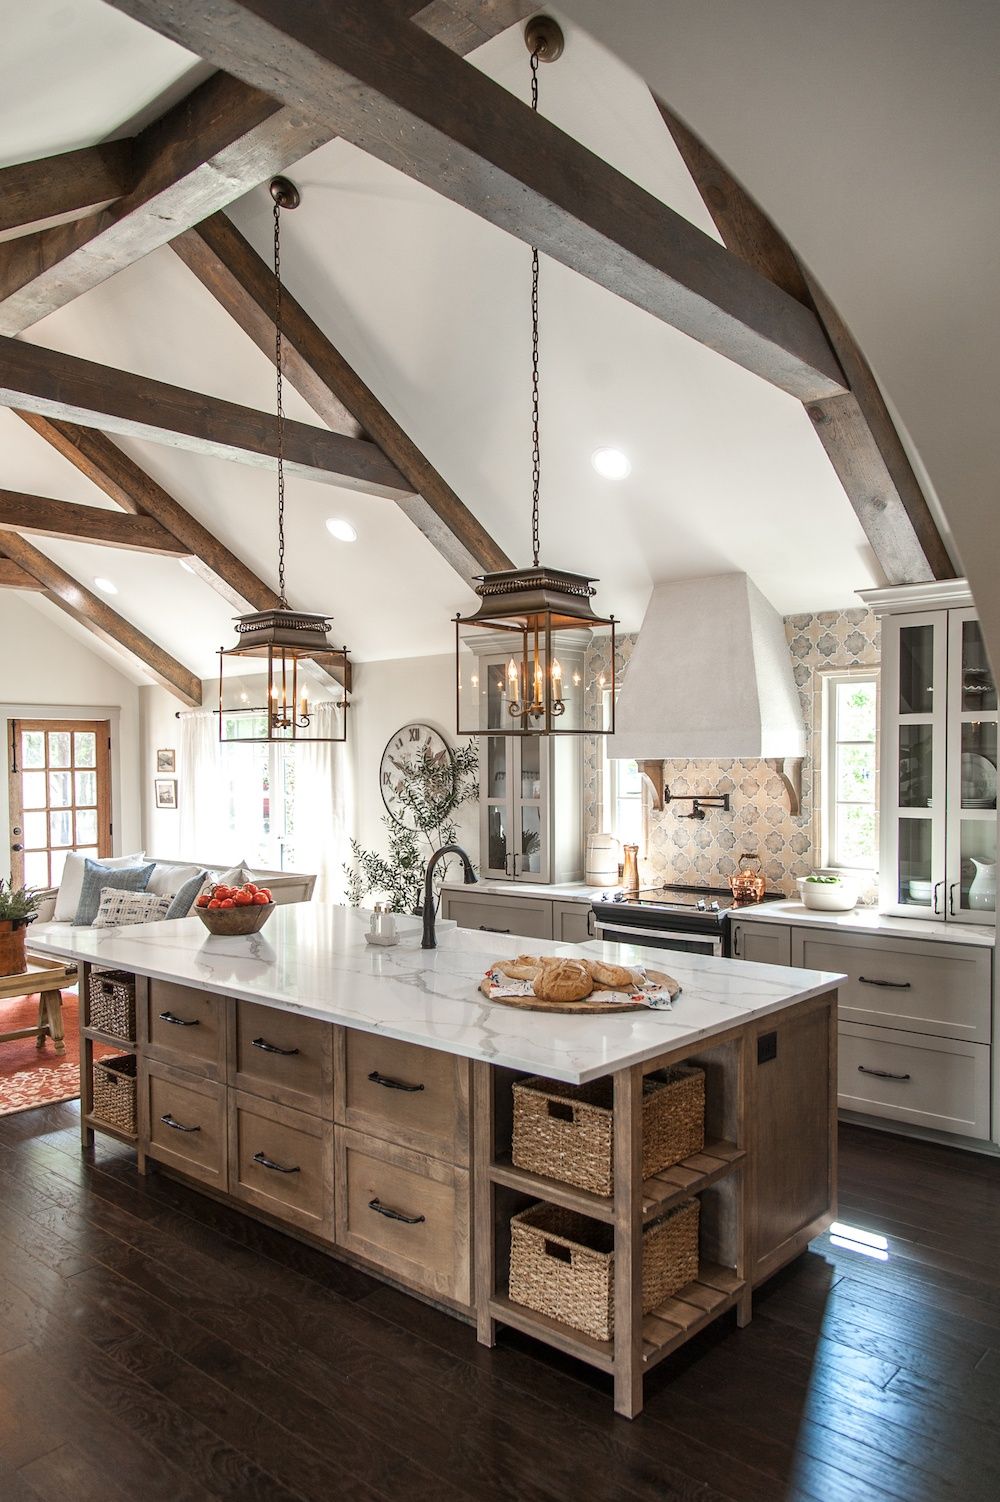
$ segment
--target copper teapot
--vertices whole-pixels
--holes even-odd
[[[762,900],[765,890],[765,879],[762,872],[762,861],[757,853],[742,853],[739,859],[738,870],[728,878],[734,900],[737,904],[755,903]],[[755,862],[755,867],[745,867],[747,862]]]

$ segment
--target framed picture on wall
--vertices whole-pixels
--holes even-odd
[[[178,805],[177,796],[177,780],[170,778],[156,778],[155,783],[155,804],[158,809],[177,809]]]
[[[176,750],[172,748],[156,750],[156,773],[176,773]]]

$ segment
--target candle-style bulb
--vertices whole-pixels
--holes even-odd
[[[553,658],[551,669],[551,674],[554,688],[557,692],[561,691],[562,670],[558,659]]]
[[[516,663],[512,656],[509,662],[507,671],[507,675],[512,685],[516,686],[518,679],[518,668]]]

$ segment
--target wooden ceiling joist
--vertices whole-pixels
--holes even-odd
[[[3,551],[27,573],[34,577],[49,599],[101,640],[132,655],[155,680],[189,707],[200,707],[202,700],[202,688],[200,680],[167,652],[80,583],[34,546],[15,534],[3,534]]]
[[[337,6],[318,6],[307,0],[117,0],[112,5],[232,73],[311,113],[354,144],[736,362],[806,402],[845,393],[845,379],[815,314],[718,243],[405,18],[394,0],[338,0]]]
[[[85,212],[122,196],[130,188],[133,168],[131,142],[123,140],[71,151],[40,161],[22,163],[0,169],[0,231],[7,231],[60,215]]]
[[[706,146],[658,99],[658,108],[727,248],[815,314],[846,377],[847,393],[807,401],[807,411],[889,584],[911,583],[956,577],[956,572],[870,366],[840,317],[777,228]]]
[[[0,405],[259,467],[273,468],[278,450],[278,418],[249,408],[9,338],[0,338]],[[411,487],[375,444],[288,419],[284,426],[285,469],[288,473],[389,499],[401,499],[411,493]]]
[[[9,490],[0,490],[0,531],[60,538],[65,540],[89,542],[121,548],[175,556],[186,556],[186,547],[151,517],[125,514],[111,509],[78,504]]]
[[[17,589],[35,591],[43,591],[43,585],[18,564],[0,552],[0,588]]]
[[[366,432],[402,474],[415,493],[397,503],[457,571],[468,580],[480,572],[511,567],[509,559],[338,350],[286,289],[283,294],[284,373],[289,382],[330,426],[343,428],[347,423]],[[173,249],[253,341],[273,361],[275,345],[275,274],[222,212],[210,218],[172,242]]]

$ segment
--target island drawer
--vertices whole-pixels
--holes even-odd
[[[452,1162],[469,1163],[468,1101],[469,1097],[469,1061],[440,1051],[355,1030],[340,1029],[336,1045],[336,1116],[343,1124],[376,1137],[405,1142],[408,1146]]]
[[[144,1051],[148,1056],[184,1069],[196,1071],[219,1083],[225,1083],[226,1054],[225,1000],[208,992],[166,981],[150,979],[142,1010],[143,1032],[140,1036]]]
[[[846,972],[848,979],[839,988],[839,1020],[985,1043],[990,1041],[991,978],[991,952],[988,948],[909,939],[871,939],[861,936],[796,928],[793,932],[792,964],[812,969]]]
[[[469,1176],[465,1170],[340,1126],[336,1127],[335,1205],[336,1241],[343,1249],[366,1259],[412,1286],[467,1306],[470,1301]]]
[[[467,895],[463,892],[449,891],[443,895],[446,901],[442,909],[442,916],[455,920],[460,927],[498,933],[550,940],[553,936],[552,902],[546,899],[484,895]]]
[[[222,1190],[227,1188],[226,1090],[224,1086],[159,1061],[146,1059],[142,1063],[140,1087],[140,1134],[147,1156],[175,1168],[188,1176]]]
[[[229,1083],[236,1088],[286,1106],[328,1119],[333,1117],[333,1028],[329,1023],[241,1000],[231,1003],[231,1027],[229,1045]]]
[[[333,1124],[237,1090],[228,1091],[230,1194],[277,1218],[329,1240],[333,1237]]]
[[[841,1108],[921,1126],[928,1129],[982,1139],[989,1137],[990,1107],[989,1063],[991,1050],[987,1045],[843,1022],[839,1029],[839,1082],[838,1103]]]

